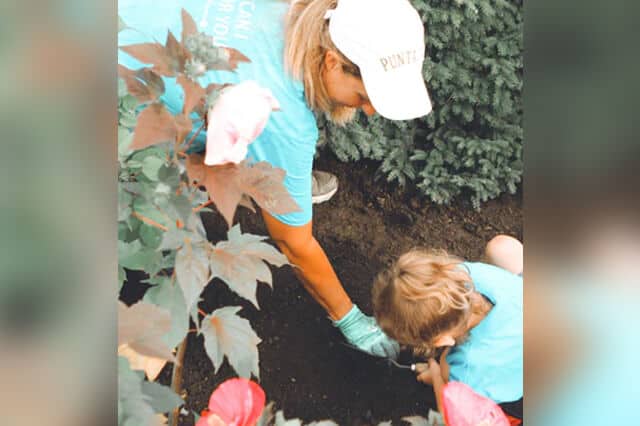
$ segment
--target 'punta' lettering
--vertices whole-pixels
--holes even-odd
[[[417,62],[417,54],[416,50],[407,51],[380,58],[380,61],[385,71],[389,71],[399,67],[400,66],[409,64]]]

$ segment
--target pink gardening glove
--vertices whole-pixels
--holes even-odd
[[[255,425],[261,414],[264,408],[266,399],[265,394],[261,387],[256,383],[247,379],[235,378],[226,381],[216,388],[212,394],[209,401],[208,410],[204,410],[195,426],[251,426]]]
[[[443,402],[443,415],[447,426],[510,426],[510,422],[500,407],[490,399],[476,393],[468,386],[460,382],[451,381],[445,385],[442,396]]]
[[[246,158],[248,144],[255,140],[264,129],[270,115],[271,111],[279,109],[279,103],[273,96],[269,89],[260,87],[255,81],[246,81],[239,84],[226,88],[208,114],[208,123],[205,160],[205,165],[219,165],[227,163],[238,163]]]

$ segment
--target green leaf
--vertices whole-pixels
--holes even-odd
[[[148,272],[151,268],[162,260],[162,254],[153,249],[145,247],[141,244],[140,240],[136,240],[130,243],[118,240],[118,257],[119,265],[130,270],[144,270]]]
[[[204,318],[201,332],[204,336],[205,349],[214,366],[216,373],[222,363],[225,355],[229,363],[241,377],[250,378],[252,374],[259,378],[259,370],[258,366],[259,358],[257,345],[262,341],[252,329],[249,321],[236,315],[241,307],[231,306],[218,309]]]
[[[130,152],[129,148],[133,140],[133,134],[130,130],[123,126],[118,126],[118,153],[119,157],[125,157]]]
[[[141,168],[142,164],[147,157],[152,156],[162,158],[166,157],[166,152],[164,148],[160,146],[151,146],[151,147],[141,150],[134,152],[131,156],[131,160],[135,160],[139,162]]]
[[[183,223],[187,223],[189,220],[189,218],[192,214],[192,208],[190,200],[184,195],[170,194],[168,201],[167,212],[173,217],[179,218]]]
[[[123,221],[127,219],[130,215],[132,211],[131,206],[133,198],[132,195],[125,191],[119,188],[118,195],[118,221]]]
[[[257,421],[255,426],[269,426],[273,425],[275,415],[274,408],[274,402],[269,402],[264,408],[261,415]]]
[[[185,244],[185,239],[190,238],[193,234],[182,229],[170,228],[168,231],[163,233],[163,237],[161,242],[157,250],[161,251],[168,250],[177,250]]]
[[[173,189],[177,189],[180,183],[180,170],[174,165],[165,165],[160,168],[158,172],[158,176],[159,180],[167,185]]]
[[[163,166],[165,162],[162,158],[154,156],[147,156],[142,163],[142,170],[143,174],[153,181],[157,181],[159,177],[158,176],[159,169]]]
[[[183,291],[187,311],[191,310],[193,306],[197,305],[201,293],[206,285],[210,280],[210,274],[208,256],[205,245],[199,244],[194,246],[189,242],[185,242],[182,248],[177,252],[176,257],[175,268],[178,282]]]
[[[297,418],[288,420],[286,420],[282,411],[278,411],[275,416],[275,421],[274,426],[302,426],[302,422],[301,420]]]
[[[228,233],[228,241],[220,241],[214,248],[210,256],[212,274],[221,279],[228,285],[230,289],[242,297],[252,302],[255,306],[259,308],[256,296],[257,280],[272,285],[272,278],[270,270],[264,262],[269,262],[279,267],[288,264],[287,258],[272,246],[262,241],[267,238],[250,234],[242,234],[239,225],[235,225]]]
[[[132,219],[129,217],[124,221],[118,222],[118,239],[126,243],[130,243],[135,240],[138,239],[138,235],[131,230],[129,226],[128,221]]]
[[[234,243],[238,246],[243,246],[243,252],[249,255],[259,257],[268,262],[278,267],[289,264],[287,258],[274,247],[263,242],[267,237],[242,232],[239,224],[229,230],[228,235],[228,243]]]
[[[140,228],[140,239],[144,245],[146,247],[155,251],[161,242],[163,238],[164,231],[152,226],[143,223]],[[154,256],[154,258],[157,262],[157,257]]]
[[[126,84],[123,78],[119,77],[118,80],[118,87],[119,107],[121,107],[122,106],[123,98],[127,96],[128,94],[127,87],[126,89]]]
[[[133,111],[129,113],[121,116],[119,122],[120,125],[126,128],[131,129],[135,128],[137,121],[137,117]],[[126,150],[120,151],[118,152],[122,156],[126,155],[130,150],[129,148],[131,144],[129,141],[126,145]],[[133,134],[131,137],[131,142],[133,139]],[[136,98],[131,98],[134,99]]]
[[[162,336],[163,341],[170,347],[174,348],[184,339],[188,332],[189,326],[189,316],[185,306],[185,303],[181,288],[168,277],[161,277],[158,284],[148,289],[144,297],[144,301],[155,304],[168,311],[171,317],[171,327],[170,331]]]
[[[171,330],[171,318],[169,312],[157,306],[144,302],[139,302],[128,308],[124,303],[118,302],[118,346],[127,345],[139,354],[142,355],[173,361],[175,360],[171,350],[161,338]]]
[[[147,396],[142,392],[143,376],[145,374],[131,370],[128,359],[118,356],[118,426],[125,426],[156,425],[152,423],[155,414]]]
[[[118,273],[119,289],[120,289],[126,280],[126,273],[125,269],[120,266],[118,268]]]
[[[162,385],[158,383],[146,381],[142,383],[142,393],[147,397],[152,408],[157,413],[166,413],[171,411],[176,407],[182,405],[184,402],[170,387]]]
[[[403,417],[402,420],[409,423],[412,426],[446,426],[440,414],[436,411],[430,410],[429,413],[428,419],[420,416],[411,416]]]
[[[192,214],[189,219],[186,225],[188,229],[194,232],[199,238],[203,240],[207,240],[207,236],[200,214]],[[195,237],[193,241],[199,241]]]
[[[170,217],[160,210],[147,199],[142,197],[135,197],[133,204],[133,210],[143,216],[156,222],[160,224],[168,227],[173,224]],[[156,185],[154,193],[147,192],[144,196],[152,196],[159,191]]]

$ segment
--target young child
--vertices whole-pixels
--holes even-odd
[[[447,350],[445,350],[436,362],[436,358],[430,358],[426,364],[418,364],[421,375],[428,373],[432,382],[433,389],[436,397],[438,410],[443,418],[436,420],[437,424],[443,423],[447,426],[517,426],[522,423],[520,419],[509,416],[492,400],[478,394],[471,388],[464,383],[453,381],[447,381],[448,367],[446,360]]]
[[[494,264],[465,262],[442,251],[411,250],[400,257],[392,267],[377,276],[373,289],[373,303],[375,316],[383,331],[402,345],[413,347],[415,353],[430,358],[447,346],[446,358],[448,368],[443,371],[445,379],[465,383],[479,394],[499,403],[519,400],[523,395],[523,316],[522,244],[514,238],[499,235],[488,243],[486,251],[487,261]],[[417,368],[418,380],[433,385],[430,368]]]

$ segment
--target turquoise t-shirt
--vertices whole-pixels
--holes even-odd
[[[494,305],[486,317],[475,327],[470,332],[468,339],[460,345],[454,346],[446,358],[450,368],[450,379],[462,382],[470,386],[478,393],[490,398],[498,403],[515,401],[523,397],[523,281],[522,277],[492,265],[480,263],[465,262],[476,290],[490,300]]]
[[[266,161],[286,171],[285,186],[302,211],[276,216],[281,222],[294,226],[302,226],[312,219],[311,188],[311,172],[318,134],[315,116],[306,103],[302,83],[291,78],[284,69],[284,17],[289,3],[273,0],[120,0],[118,7],[119,15],[130,29],[120,31],[118,38],[118,46],[156,41],[164,44],[169,29],[178,40],[182,31],[181,9],[188,11],[198,25],[200,31],[215,38],[217,44],[237,49],[250,59],[252,63],[241,63],[235,73],[222,71],[211,71],[199,78],[199,83],[204,87],[211,83],[236,83],[248,80],[254,80],[271,91],[280,104],[282,110],[273,112],[263,132],[249,147],[248,158],[253,161]],[[164,78],[166,91],[161,99],[173,114],[181,112],[184,100],[183,91],[176,78]],[[145,65],[119,49],[117,62],[131,69],[136,69]],[[206,139],[203,131],[194,142],[195,149],[204,150]],[[194,124],[194,131],[201,126],[199,122]]]

